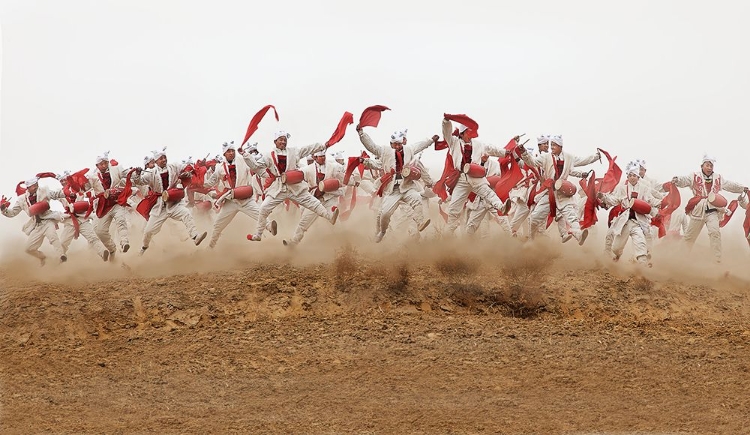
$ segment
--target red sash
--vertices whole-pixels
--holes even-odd
[[[546,189],[548,192],[549,204],[550,208],[549,213],[546,224],[546,228],[548,228],[554,220],[556,213],[556,202],[554,194],[554,181],[556,180],[550,178],[544,181],[540,187],[539,193]]]
[[[445,201],[450,193],[451,194],[457,183],[461,173],[454,167],[452,157],[450,153],[447,153],[444,169],[440,179],[435,184],[433,187],[433,192],[440,198]]]
[[[377,194],[377,195],[382,197],[384,190],[386,185],[391,181],[395,174],[395,170],[392,169],[391,171],[384,174],[380,179],[381,184],[378,189]]]
[[[608,216],[608,227],[612,227],[611,226],[615,218],[621,214],[626,210],[621,204],[618,204],[611,209]]]
[[[149,192],[144,199],[140,201],[135,210],[147,220],[149,219],[150,212],[158,200],[162,195],[153,191],[149,191]]]
[[[701,200],[707,198],[706,196],[694,196],[688,201],[686,206],[685,209],[686,214],[690,214]]]

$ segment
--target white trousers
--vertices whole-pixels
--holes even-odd
[[[417,212],[407,202],[401,202],[396,211],[391,217],[390,228],[400,228],[404,226],[408,227],[408,232],[410,236],[417,239],[421,238],[418,228],[423,222],[418,220]],[[423,218],[429,218],[430,208],[429,203],[429,199],[422,194],[420,194],[422,206],[422,214]],[[377,227],[375,231],[380,231]]]
[[[168,207],[166,204],[162,204],[161,212],[156,213],[157,207],[153,208],[150,214],[144,230],[142,245],[143,248],[148,248],[151,240],[154,235],[158,234],[162,226],[168,218],[181,221],[185,224],[191,238],[195,238],[198,234],[193,217],[187,207],[180,203]]]
[[[72,219],[78,219],[79,223],[79,234],[85,238],[90,248],[94,250],[101,258],[107,250],[96,234],[94,226],[91,219],[85,219],[78,217],[72,217],[65,220],[61,235],[60,236],[62,249],[66,255],[71,242],[74,238],[75,232],[75,228],[72,222]]]
[[[224,202],[213,220],[213,227],[209,246],[213,248],[224,230],[237,214],[241,212],[258,222],[260,213],[260,206],[254,199],[247,199],[245,200],[228,200]],[[270,225],[266,227],[270,231]]]
[[[512,202],[511,209],[509,213],[510,217],[510,221],[511,233],[516,234],[524,225],[524,231],[528,236],[529,230],[528,219],[531,211],[528,206],[526,201],[519,200]]]
[[[578,218],[578,211],[575,203],[571,201],[562,206],[557,208],[555,216],[560,236],[563,237],[569,233],[577,240],[581,240],[582,232]],[[530,214],[530,234],[533,239],[538,233],[546,227],[547,218],[550,212],[549,194],[543,194]]]
[[[314,197],[311,193],[306,190],[297,195],[293,195],[288,190],[280,192],[276,197],[266,196],[260,207],[258,222],[255,235],[261,237],[266,229],[268,222],[268,217],[275,208],[287,199],[297,202],[302,207],[311,211],[317,215],[331,221],[332,217],[332,211],[323,206],[319,200]]]
[[[25,246],[25,252],[30,255],[42,260],[46,258],[45,254],[38,250],[46,237],[58,256],[64,255],[64,251],[56,231],[56,221],[45,219],[38,222],[28,235],[28,236]]]
[[[473,188],[467,179],[468,175],[461,174],[455,187],[451,195],[451,200],[448,209],[447,229],[449,233],[454,233],[459,224],[459,217],[467,201],[469,194],[473,192],[487,203],[493,209],[498,210],[503,208],[503,204],[488,184],[481,184]]]
[[[116,252],[116,246],[112,238],[110,231],[110,226],[114,220],[119,240],[121,246],[129,244],[128,233],[128,224],[129,210],[121,205],[117,204],[102,217],[97,219],[95,227],[96,234],[107,249],[111,252]]]
[[[290,240],[291,244],[297,244],[303,239],[305,232],[309,229],[319,216],[317,213],[309,209],[304,209],[301,214],[301,217],[294,234]],[[332,197],[327,200],[323,200],[321,203],[326,210],[330,210],[334,206],[338,205],[340,197]]]
[[[619,258],[622,254],[627,241],[630,237],[634,250],[634,255],[638,262],[643,263],[647,263],[647,256],[648,252],[646,240],[643,228],[638,222],[633,219],[629,219],[625,224],[620,234],[614,236],[612,250],[615,256]]]
[[[703,219],[697,219],[691,216],[690,215],[689,223],[684,235],[684,240],[688,247],[691,249],[704,226],[707,228],[710,246],[717,262],[721,261],[722,253],[721,235],[720,231],[718,213],[714,212],[710,213],[705,213]]]
[[[422,197],[418,192],[412,189],[402,193],[398,189],[394,188],[390,194],[383,196],[380,208],[376,220],[376,229],[378,233],[385,233],[390,225],[391,217],[401,204],[407,204],[414,212],[407,214],[416,222],[417,226],[422,224],[424,220]]]
[[[466,233],[472,235],[479,231],[482,238],[487,238],[490,234],[490,224],[497,222],[505,232],[510,232],[510,226],[507,216],[498,216],[496,210],[486,206],[484,200],[480,199],[477,207],[473,209],[467,209],[467,214]]]

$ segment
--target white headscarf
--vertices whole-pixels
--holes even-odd
[[[321,150],[323,151],[319,151],[312,154],[312,157],[316,157],[325,156],[326,153],[325,150]]]
[[[230,141],[232,142],[225,142],[222,144],[221,145],[221,153],[223,154],[228,151],[230,150],[234,150],[237,151],[237,147],[234,146],[234,141]]]
[[[284,131],[277,131],[274,135],[274,141],[283,136],[284,136],[288,139],[292,136],[288,133]]]
[[[144,166],[148,165],[148,164],[154,160],[153,156],[148,155],[146,156],[145,156],[143,160]]]
[[[638,163],[640,167],[641,167],[645,170],[647,170],[647,168],[646,161],[642,159],[636,161],[638,162]]]
[[[640,167],[640,166],[637,159],[636,161],[632,161],[627,165],[626,170],[626,176],[632,173],[632,174],[639,175]]]
[[[64,170],[62,174],[58,174],[56,177],[57,180],[60,181],[64,180],[72,175],[73,174],[69,171],[71,170]]]
[[[163,147],[161,151],[155,150],[156,151],[152,151],[153,155],[153,160],[156,160],[163,156],[166,156],[166,152],[167,146]]]
[[[255,151],[258,151],[258,144],[257,142],[250,145],[247,145],[243,147],[243,150],[248,153]]]
[[[554,135],[550,137],[550,142],[554,143],[562,147],[563,145],[563,139],[562,135]]]
[[[405,130],[398,130],[394,132],[391,136],[390,141],[392,143],[396,143],[401,142],[406,138],[408,129],[403,129]]]
[[[109,159],[108,154],[109,156],[110,151],[107,151],[103,153],[103,154],[96,157],[96,164],[98,164],[105,161],[108,161]]]
[[[706,162],[710,162],[713,164],[717,163],[716,162],[716,160],[714,157],[707,155],[709,154],[704,154],[703,159],[701,164],[705,163]]]
[[[38,177],[34,176],[30,178],[26,180],[25,180],[24,184],[25,184],[27,188],[34,185],[38,184]]]
[[[456,122],[456,127],[460,136],[464,131],[468,129],[468,127],[460,123]]]

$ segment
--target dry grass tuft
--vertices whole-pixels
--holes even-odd
[[[504,288],[494,288],[491,296],[492,305],[504,310],[508,316],[526,318],[534,317],[545,311],[546,305],[540,285],[546,271],[552,264],[555,258],[552,254],[530,256],[523,258],[509,258],[502,271],[506,284]]]
[[[640,276],[637,276],[632,279],[631,284],[633,289],[641,293],[647,293],[652,291],[654,286],[653,282],[644,277]]]
[[[404,293],[408,286],[409,282],[409,271],[407,265],[402,263],[403,264],[398,265],[393,269],[391,269],[387,277],[387,288],[390,292],[395,293]]]
[[[499,309],[507,315],[512,317],[525,318],[533,318],[546,311],[546,307],[541,290],[537,288],[532,288],[507,287],[503,288],[495,288],[490,296],[491,306]]]
[[[437,270],[441,275],[452,277],[469,275],[477,271],[478,267],[478,262],[466,259],[454,255],[452,256],[447,256],[439,259],[434,263]]]
[[[335,273],[334,278],[336,289],[340,291],[348,291],[357,272],[360,266],[359,259],[359,253],[351,244],[347,244],[337,251],[334,261],[334,267],[333,269]]]
[[[487,300],[485,292],[482,287],[476,284],[454,284],[452,288],[451,298],[456,304],[473,310],[484,304]]]

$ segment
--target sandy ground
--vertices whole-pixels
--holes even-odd
[[[5,232],[0,271],[0,433],[604,433],[746,434],[750,409],[750,273],[748,248],[726,237],[726,259],[720,267],[700,259],[707,253],[705,235],[690,255],[679,244],[657,243],[653,269],[640,269],[626,260],[613,264],[601,256],[602,234],[594,234],[583,248],[553,239],[524,243],[503,236],[494,226],[491,240],[444,238],[438,216],[421,243],[395,233],[376,246],[372,241],[372,217],[363,212],[334,227],[320,220],[298,248],[285,248],[280,240],[292,234],[296,216],[279,213],[280,234],[254,244],[243,239],[255,223],[240,215],[213,251],[192,245],[179,225],[167,225],[143,258],[134,250],[105,265],[78,240],[67,264],[41,267],[21,252],[22,234]]]

